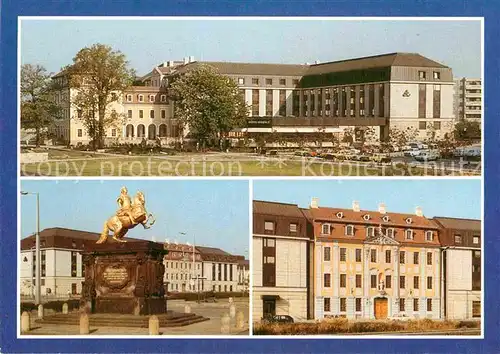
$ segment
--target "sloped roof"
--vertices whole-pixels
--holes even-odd
[[[304,217],[303,213],[296,204],[289,204],[285,203],[273,202],[254,200],[253,203],[253,213],[280,216]]]
[[[195,68],[201,65],[208,65],[217,69],[220,74],[233,75],[258,75],[281,76],[303,76],[310,66],[297,64],[282,64],[260,63],[249,63],[227,62],[201,62],[195,61],[175,68],[178,73],[183,73],[193,68]]]
[[[231,255],[231,254],[222,250],[218,248],[201,246],[196,246],[196,249],[203,255]]]
[[[481,231],[481,220],[473,219],[466,219],[446,217],[434,217],[433,219],[445,228],[453,229],[466,230],[477,231]]]

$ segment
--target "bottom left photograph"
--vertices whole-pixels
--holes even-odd
[[[75,336],[208,335],[212,336],[249,335],[249,298],[250,276],[249,251],[249,181],[185,180],[23,180],[20,184],[19,254],[17,267],[19,308],[18,326],[21,337],[34,336]]]

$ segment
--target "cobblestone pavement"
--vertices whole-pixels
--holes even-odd
[[[169,310],[183,312],[186,304],[191,305],[191,312],[211,319],[208,321],[197,323],[182,327],[174,327],[160,328],[160,335],[221,335],[221,316],[225,313],[229,314],[229,304],[227,299],[222,299],[215,303],[201,303],[172,300],[167,303]],[[31,314],[32,322],[32,330],[26,335],[79,335],[79,326],[42,325],[33,321],[36,319],[36,311]],[[90,327],[91,335],[148,335],[148,328],[112,327],[103,326],[95,328]],[[235,299],[236,311],[242,311],[244,315],[244,329],[237,329],[235,319],[231,319],[230,332],[231,335],[249,335],[249,306],[248,299]]]

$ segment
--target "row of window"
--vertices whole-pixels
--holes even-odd
[[[162,109],[160,112],[162,120],[166,118],[166,110]],[[128,110],[127,114],[127,118],[132,119],[133,117],[133,112],[132,110]],[[155,117],[155,111],[150,109],[149,118],[154,119]],[[142,110],[138,110],[139,116],[139,118],[144,118],[144,111]]]
[[[183,273],[175,273],[170,276],[171,280],[188,280],[192,278],[192,276],[191,274]],[[165,273],[165,279],[169,279],[169,273]]]
[[[160,95],[160,102],[165,102],[163,103],[169,104],[169,102],[166,95]],[[155,95],[149,94],[151,95],[148,95],[149,102],[153,103],[154,102],[156,101],[156,95]],[[126,102],[133,102],[133,98],[132,94],[127,94],[126,97]],[[144,102],[144,95],[142,94],[138,94],[137,97],[137,101],[140,102]]]
[[[111,128],[111,137],[116,137],[117,135],[117,129],[113,128],[112,130]],[[77,135],[78,137],[82,137],[83,135],[83,129],[77,129]]]
[[[462,236],[458,234],[455,234],[454,237],[455,244],[462,244]],[[480,243],[480,236],[476,235],[474,235],[472,241],[473,244],[479,245]]]
[[[170,268],[174,268],[187,269],[191,269],[192,265],[192,263],[190,262],[175,262],[175,263],[172,260],[170,263]],[[169,268],[169,262],[165,262],[165,267],[168,268]],[[200,270],[200,265],[201,264],[197,263],[197,269]],[[179,266],[180,264],[180,268]],[[175,265],[175,268],[174,266]]]
[[[418,71],[418,73],[419,79],[424,80],[427,78],[427,72],[425,71]],[[433,79],[438,80],[440,80],[440,72],[434,71],[433,72]]]
[[[372,289],[376,289],[383,285],[383,288],[392,289],[392,275],[386,275],[382,285],[377,282],[377,274],[371,274],[370,279],[370,286]],[[331,288],[331,273],[323,273],[323,288]],[[347,288],[347,274],[340,274],[340,288]],[[362,274],[355,274],[355,288],[362,288]],[[406,289],[406,276],[399,276],[399,289]],[[419,289],[420,285],[420,276],[413,276],[413,289]],[[433,290],[433,277],[428,275],[427,280],[427,290]]]
[[[437,121],[434,121],[432,124],[424,121],[419,121],[419,130],[426,130],[432,128],[435,130],[440,130],[441,128],[441,122]]]
[[[269,221],[265,221],[264,226],[265,231],[270,233],[274,233],[275,229],[275,222]],[[290,223],[289,225],[289,229],[290,233],[296,233],[298,229],[298,224],[296,223]]]
[[[271,78],[266,78],[264,83],[268,86],[272,86],[274,82],[275,81]],[[246,83],[246,79],[242,77],[238,77],[238,84],[241,85],[245,85]],[[280,86],[286,86],[286,79],[281,77],[278,81]],[[252,78],[251,81],[252,85],[259,85],[259,78]],[[299,80],[297,79],[292,79],[292,84],[293,86],[297,86],[299,84]]]
[[[480,302],[473,301],[473,317],[480,317]],[[324,312],[331,312],[331,298],[324,298]],[[362,298],[355,298],[355,312],[362,312]],[[340,312],[346,312],[347,308],[347,298],[340,298]],[[406,312],[406,306],[405,299],[401,298],[399,301],[399,312]],[[418,313],[419,309],[419,299],[414,297],[413,302],[413,311]],[[427,312],[432,312],[432,299],[426,299],[426,307]],[[474,302],[479,303],[475,305],[476,309],[474,309]]]
[[[331,261],[331,247],[324,247],[324,256],[323,254],[324,261]],[[340,248],[340,262],[347,262],[347,248]],[[377,263],[377,253],[378,253],[376,249],[370,249],[370,262]],[[362,249],[358,248],[355,251],[355,262],[362,262]],[[391,250],[385,250],[385,263],[391,263],[392,254]],[[400,264],[406,264],[406,251],[400,251]],[[432,252],[427,252],[427,265],[433,265],[433,256]],[[413,264],[419,264],[419,252],[413,252]]]
[[[231,284],[230,286],[224,285],[225,286],[218,285],[218,289],[216,285],[213,285],[212,290],[215,292],[217,288],[219,293],[223,291],[226,292],[228,291],[231,292],[233,291],[233,287]],[[174,291],[179,291],[179,284],[175,283],[168,283],[167,286],[167,290]],[[181,287],[181,291],[185,291],[187,287],[190,290],[196,290],[195,286],[183,284],[185,286]]]
[[[346,225],[344,228],[344,234],[347,236],[354,236],[356,231],[355,225]],[[385,235],[394,239],[395,235],[395,228],[380,228],[381,232]],[[330,235],[333,228],[330,224],[323,224],[321,234],[324,235]],[[369,226],[365,228],[366,230],[366,236],[367,238],[375,236],[375,231],[376,227],[372,226]],[[414,231],[408,228],[405,232],[405,240],[414,240]],[[425,240],[431,242],[434,240],[434,231],[425,231]]]

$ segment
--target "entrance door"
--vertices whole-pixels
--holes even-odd
[[[385,319],[387,318],[388,310],[388,302],[387,298],[376,298],[374,302],[374,308],[375,318],[378,319]]]
[[[263,317],[266,318],[266,317],[272,315],[273,317],[276,313],[276,300],[275,300],[265,299],[267,300],[263,300]]]

